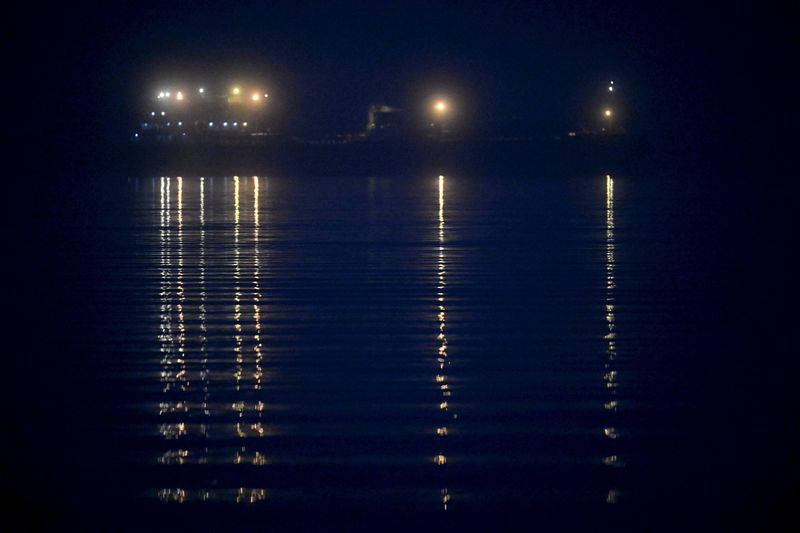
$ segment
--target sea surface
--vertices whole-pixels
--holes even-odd
[[[523,168],[516,175],[457,175],[440,168],[424,174],[383,176],[201,175],[123,175],[79,177],[51,189],[44,199],[29,195],[14,199],[29,213],[41,202],[36,230],[18,252],[18,311],[28,323],[11,358],[25,359],[10,374],[16,407],[6,429],[13,428],[7,466],[17,481],[11,501],[27,510],[32,525],[100,523],[113,530],[135,523],[156,529],[175,522],[197,530],[227,530],[244,524],[348,528],[356,516],[388,517],[382,529],[485,520],[526,529],[546,523],[597,531],[628,523],[658,525],[677,516],[721,527],[769,501],[788,445],[771,444],[786,420],[766,405],[773,399],[758,369],[781,367],[777,333],[764,330],[769,314],[752,296],[772,282],[753,218],[760,208],[742,181],[729,182],[713,172],[642,166],[639,170],[559,175]]]

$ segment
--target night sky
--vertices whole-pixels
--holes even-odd
[[[32,129],[96,140],[125,137],[142,102],[159,81],[197,77],[210,80],[246,75],[265,80],[271,90],[274,119],[286,131],[341,131],[363,127],[369,103],[385,103],[412,108],[432,92],[455,95],[463,118],[474,125],[521,123],[535,131],[564,131],[578,126],[594,113],[607,80],[616,80],[629,117],[629,131],[706,137],[709,132],[750,131],[764,118],[763,107],[791,90],[785,83],[770,83],[797,39],[790,36],[788,14],[765,8],[756,13],[737,7],[676,6],[659,3],[510,2],[324,3],[299,6],[267,2],[134,3],[47,9],[24,6],[5,8],[10,43],[5,47],[15,74],[5,85],[12,93],[27,92],[38,96],[35,108],[21,110],[44,118]]]

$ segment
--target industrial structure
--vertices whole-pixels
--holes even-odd
[[[254,83],[232,83],[220,86],[176,84],[163,86],[152,92],[132,134],[134,140],[162,142],[198,141],[228,144],[241,143],[251,144],[261,138],[270,143],[280,141],[310,144],[348,144],[364,141],[411,140],[452,141],[468,137],[468,121],[460,111],[458,102],[443,94],[435,95],[408,110],[381,103],[369,106],[365,130],[318,137],[276,136],[271,127],[270,96],[261,85]],[[625,108],[619,103],[618,85],[609,80],[600,98],[594,99],[587,121],[578,128],[565,132],[568,138],[590,136],[617,136],[625,133]]]
[[[265,119],[267,113],[269,94],[260,87],[235,84],[223,89],[216,89],[204,86],[189,87],[171,87],[160,89],[150,98],[145,112],[134,135],[134,139],[151,139],[161,141],[179,141],[185,139],[215,139],[238,138],[259,135],[269,135],[269,129]]]
[[[409,122],[405,110],[385,105],[370,105],[368,113],[367,134],[373,137],[391,137],[407,133],[409,126]]]
[[[437,98],[430,102],[430,107],[421,122],[418,114],[412,114],[403,109],[397,108],[382,104],[370,106],[368,112],[368,120],[366,132],[369,137],[379,139],[391,139],[414,134],[430,138],[431,136],[439,138],[448,133],[453,113],[449,102],[441,98]]]

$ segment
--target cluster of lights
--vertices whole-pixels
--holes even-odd
[[[442,118],[452,113],[450,104],[447,100],[439,98],[433,101],[431,105],[431,112],[436,116]],[[240,86],[231,86],[229,94],[235,98],[229,98],[229,102],[242,102],[241,98],[244,97],[243,90]],[[249,94],[249,100],[256,103],[269,98],[269,94],[255,91]],[[173,95],[172,91],[160,91],[157,96],[158,99],[171,99]],[[608,108],[604,108],[602,114],[605,118],[610,120],[613,114],[612,109]],[[182,102],[185,98],[183,91],[176,91],[174,95],[175,100]],[[609,92],[613,93],[615,89],[614,81],[610,80],[607,88]],[[200,87],[196,90],[200,95],[204,95],[206,91],[204,87]],[[208,122],[208,127],[213,127],[215,122]],[[228,122],[223,122],[222,127],[228,127]],[[233,127],[238,127],[238,122],[232,122]],[[242,127],[247,127],[247,122],[241,122]],[[165,116],[165,111],[160,111],[161,116]],[[151,116],[155,116],[156,112],[151,112]],[[181,121],[177,125],[182,126]],[[576,135],[571,132],[570,136]]]
[[[251,93],[250,98],[253,102],[259,102],[262,98],[266,100],[269,96],[268,93],[261,93],[256,91],[256,92]],[[242,96],[242,88],[236,86],[231,89],[231,94],[235,96]]]
[[[230,103],[252,102],[254,104],[260,104],[269,97],[269,93],[256,91],[250,92],[244,88],[239,86],[231,86],[227,93]],[[178,90],[174,89],[168,90],[161,90],[156,93],[156,100],[162,100],[173,101],[182,103],[191,99],[191,92],[184,90]],[[207,128],[234,128],[239,129],[248,127],[248,122],[241,122],[237,121],[231,122],[225,121],[221,122],[207,121]],[[203,99],[208,95],[206,87],[201,86],[196,88],[196,96]],[[149,111],[150,117],[166,117],[167,112],[163,110]],[[182,121],[170,121],[163,124],[167,127],[175,126],[183,129],[184,125]],[[149,123],[144,123],[142,127],[147,128]],[[183,132],[181,135],[185,136],[187,132]],[[140,137],[137,132],[134,137]],[[224,97],[224,94],[220,94],[219,97]]]
[[[612,118],[613,112],[611,108],[605,108],[602,113],[604,117],[609,123],[610,124]],[[614,91],[614,82],[612,79],[609,83],[608,87],[608,91],[613,93]]]
[[[436,99],[432,106],[434,113],[439,116],[443,116],[450,112],[450,105],[445,99]],[[269,98],[269,94],[255,91],[250,94],[250,100],[253,102],[258,102]],[[174,94],[170,91],[160,91],[157,95],[157,99],[171,99]],[[242,88],[238,86],[233,86],[230,90],[230,94],[237,98],[242,96]],[[175,100],[183,102],[186,98],[182,90],[174,93]],[[206,92],[204,87],[198,87],[197,92],[203,96]],[[614,90],[610,85],[609,90]],[[613,81],[610,83],[613,85]]]
[[[173,98],[177,101],[182,101],[186,99],[186,97],[183,91],[174,92],[161,90],[157,95],[157,99],[162,100],[169,100]],[[250,101],[257,102],[269,98],[269,93],[262,93],[258,91],[253,91],[250,96]],[[242,95],[242,88],[238,86],[232,87],[230,92],[233,96],[238,97]],[[206,91],[204,87],[199,87],[197,90],[198,94],[205,95]]]
[[[158,99],[171,99],[172,97],[172,92],[168,91],[160,91],[157,96]],[[175,99],[178,100],[183,100],[184,96],[182,91],[177,91],[175,94]]]
[[[222,123],[223,128],[224,127],[228,127],[230,123],[226,121]],[[214,122],[210,121],[209,123],[208,121],[208,127],[210,128],[214,126]],[[237,122],[233,122],[232,125],[234,127],[238,127],[239,123]],[[248,123],[246,122],[242,122],[241,125],[243,127],[247,127]],[[179,127],[182,123],[178,123]]]
[[[269,98],[269,94],[249,90],[238,85],[228,86],[228,91],[216,94],[215,98],[227,98],[228,104],[244,105],[248,102],[259,105],[261,101]],[[428,101],[428,112],[431,117],[431,126],[435,126],[437,122],[443,125],[454,112],[454,108],[448,99],[440,97]],[[601,128],[605,131],[612,126],[612,120],[615,115],[615,110],[610,107],[602,107],[600,112],[606,127]],[[185,100],[184,91],[162,91],[157,94],[157,99],[174,99],[179,102]],[[226,121],[216,123],[216,127],[230,132],[229,125],[235,129],[248,127],[248,122],[231,122]],[[611,79],[606,87],[609,93],[615,93],[615,82]],[[200,95],[205,96],[207,90],[203,87],[198,87],[196,92]],[[209,121],[206,126],[210,129],[215,127],[215,122]],[[574,137],[578,135],[576,131],[570,131],[567,136]],[[442,402],[442,408],[447,409],[447,402]],[[166,115],[165,111],[159,111],[162,118]],[[157,112],[153,110],[150,114],[154,118]],[[182,122],[177,122],[177,127],[183,127]],[[168,127],[173,123],[167,122]],[[181,135],[186,135],[185,130]]]

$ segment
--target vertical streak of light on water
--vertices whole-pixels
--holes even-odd
[[[254,409],[257,419],[252,428],[257,436],[264,436],[264,429],[262,424],[264,404],[258,397],[258,393],[262,388],[263,370],[262,366],[263,360],[261,332],[261,291],[259,278],[261,269],[259,253],[260,222],[259,215],[259,176],[253,176],[253,255],[253,317],[255,329],[254,338],[255,366],[253,376],[254,382],[253,386],[256,399],[254,403]],[[258,465],[262,456],[259,452],[255,452],[253,463]]]
[[[610,175],[606,175],[606,208],[605,263],[606,277],[605,316],[607,327],[607,332],[604,338],[606,342],[606,357],[603,377],[608,395],[607,400],[604,405],[605,409],[611,413],[615,413],[618,408],[617,392],[618,378],[616,367],[617,348],[616,343],[615,293],[616,285],[615,239],[614,204],[614,181]],[[603,459],[604,464],[611,467],[617,467],[623,465],[621,460],[615,451]],[[605,436],[610,439],[615,440],[620,436],[614,424],[607,424],[603,431]],[[610,504],[617,503],[620,495],[619,490],[614,487],[610,488],[606,497],[606,502]]]
[[[159,294],[160,304],[159,308],[160,312],[159,345],[161,356],[160,360],[161,370],[161,380],[163,384],[163,391],[168,392],[168,373],[167,364],[169,360],[168,351],[168,326],[169,322],[167,292],[167,286],[168,280],[167,276],[166,241],[166,202],[165,179],[162,175],[160,179],[160,187],[159,194],[160,198],[159,211],[159,262],[160,286]]]
[[[169,388],[170,334],[170,321],[168,291],[168,266],[167,233],[167,198],[165,178],[161,176],[160,181],[159,238],[160,288],[159,294],[160,300],[160,322],[159,341],[161,357],[160,361],[161,367],[161,380],[163,384],[163,392],[168,392]]]
[[[234,355],[236,365],[234,375],[236,392],[240,392],[244,366],[244,358],[242,348],[243,341],[241,319],[241,273],[240,258],[241,252],[239,243],[240,235],[240,176],[234,176],[234,263],[234,311],[233,315],[234,327]],[[236,425],[236,432],[239,437],[244,438],[246,435],[243,429],[244,407],[244,401],[240,400],[234,404],[234,408],[238,413],[238,419]],[[237,454],[237,461],[240,456]]]
[[[446,260],[445,253],[445,218],[444,214],[445,182],[444,176],[440,175],[438,179],[438,245],[437,268],[437,309],[438,331],[437,340],[438,350],[437,357],[438,371],[435,378],[437,386],[441,392],[441,399],[439,405],[441,424],[436,429],[436,433],[439,440],[439,450],[434,462],[440,466],[444,466],[447,461],[445,450],[445,440],[449,431],[447,425],[449,418],[449,399],[451,392],[445,367],[449,365],[447,348],[446,325],[445,289]],[[448,504],[451,498],[447,487],[443,487],[440,492],[441,500],[444,512],[448,509]],[[457,414],[453,414],[452,419],[457,418]]]
[[[162,391],[165,397],[159,404],[158,414],[167,418],[164,423],[159,424],[159,433],[168,441],[176,441],[186,434],[186,422],[181,413],[187,408],[181,393],[185,390],[185,342],[183,316],[183,279],[181,250],[182,246],[182,182],[178,180],[178,238],[179,242],[178,259],[178,271],[176,275],[176,288],[178,299],[178,348],[176,357],[175,338],[173,330],[173,277],[171,221],[171,178],[162,176],[160,182],[159,243],[160,267],[160,332],[159,336],[161,357],[160,361],[161,371]],[[174,449],[169,449],[158,458],[159,463],[164,464],[182,461],[186,454],[178,443]],[[161,489],[158,496],[165,501],[185,501],[186,493],[181,489]]]
[[[205,178],[200,176],[200,197],[199,201],[200,207],[199,214],[200,229],[199,233],[200,241],[199,275],[200,293],[199,317],[200,337],[201,379],[202,397],[202,415],[204,422],[201,427],[203,436],[205,440],[204,456],[199,460],[205,463],[208,455],[208,434],[210,421],[209,396],[209,365],[207,347],[207,330],[206,317],[207,313],[206,304],[207,300],[206,277],[206,257],[205,242],[206,238],[205,221]]]
[[[179,370],[176,376],[179,382],[181,392],[186,393],[190,387],[186,362],[186,327],[184,313],[184,309],[186,301],[184,278],[183,200],[183,177],[177,176],[177,197],[178,247],[177,254],[178,258],[177,273],[177,295],[178,299],[177,306],[178,330],[178,360]]]
[[[176,362],[174,358],[174,347],[175,341],[173,333],[172,317],[171,226],[170,201],[170,178],[162,176],[160,182],[159,246],[160,266],[160,329],[159,336],[162,391],[165,395],[164,401],[159,403],[159,415],[165,415],[169,418],[171,413],[175,412],[178,407],[172,400],[173,390],[176,380],[174,368]],[[175,438],[180,434],[181,424],[168,422],[159,425],[159,431],[166,439]]]

